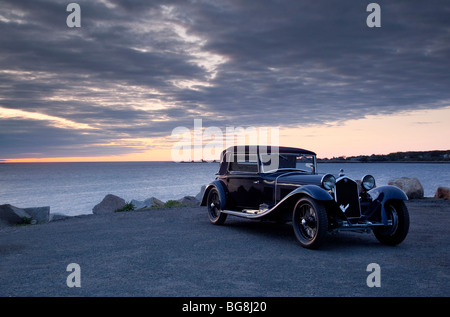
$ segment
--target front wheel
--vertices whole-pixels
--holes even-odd
[[[328,229],[328,219],[325,207],[319,202],[307,197],[299,199],[294,208],[292,221],[294,232],[298,241],[303,247],[311,249],[318,249],[325,239]]]
[[[208,194],[207,199],[207,205],[208,215],[209,219],[212,224],[220,225],[224,223],[227,217],[227,214],[221,212],[221,205],[220,196],[218,191],[216,188],[212,188]]]
[[[396,245],[402,242],[406,237],[408,233],[410,223],[408,210],[404,202],[400,200],[397,201],[393,200],[394,201],[389,201],[385,204],[385,208],[387,220],[392,223],[388,226],[381,227],[373,230],[375,237],[382,243],[388,245]]]

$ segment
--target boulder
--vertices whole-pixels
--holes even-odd
[[[37,223],[45,223],[50,221],[50,206],[46,206],[44,207],[38,207],[24,208],[23,210],[30,215],[32,219],[36,220]]]
[[[129,202],[133,205],[135,210],[137,210],[141,209],[146,208],[146,206],[144,202],[145,201],[139,201],[134,199]]]
[[[391,179],[388,183],[388,185],[392,185],[397,187],[404,191],[408,198],[409,199],[420,199],[424,197],[424,191],[423,187],[420,182],[417,178],[401,177],[402,178]]]
[[[21,224],[33,218],[26,212],[26,211],[20,208],[13,206],[9,204],[3,204],[5,205],[0,205],[0,224],[7,226],[15,225],[17,224]]]
[[[126,203],[125,200],[117,196],[108,193],[100,203],[95,206],[94,206],[93,210],[92,210],[94,214],[105,214],[115,212],[115,210],[122,208]]]
[[[156,207],[160,207],[164,206],[164,202],[160,200],[155,197],[151,197],[143,201],[134,200],[134,198],[131,202],[136,210],[144,209],[149,208]]]
[[[206,185],[202,185],[200,191],[195,197],[199,202],[201,202],[206,188]]]
[[[438,187],[435,194],[434,198],[437,198],[441,199],[450,200],[450,188],[444,187]]]
[[[196,206],[200,204],[199,200],[197,200],[197,198],[193,196],[184,196],[184,197],[177,200],[177,202],[178,202],[184,205],[191,206]]]
[[[50,221],[57,221],[66,219],[72,217],[70,216],[65,214],[57,213],[51,213],[50,216]]]

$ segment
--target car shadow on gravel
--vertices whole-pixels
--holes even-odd
[[[287,246],[295,245],[302,249],[301,245],[297,241],[291,223],[281,223],[269,221],[260,221],[241,219],[234,219],[232,220],[228,218],[223,226],[233,231],[233,234],[240,234],[241,236],[245,234],[250,235],[252,239],[256,238],[259,242],[271,244],[276,243],[281,247],[285,244]],[[323,245],[318,249],[322,251],[337,251],[350,248],[354,250],[360,248],[365,248],[369,247],[373,248],[388,247],[381,244],[376,239],[372,233],[346,232],[338,232],[336,233],[328,233]]]

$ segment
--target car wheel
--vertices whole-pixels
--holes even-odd
[[[299,199],[294,208],[292,221],[294,232],[298,241],[303,247],[311,249],[317,249],[324,242],[328,229],[328,219],[325,207],[319,202],[307,197]]]
[[[220,196],[218,191],[216,188],[212,188],[208,194],[207,199],[207,204],[208,216],[211,223],[218,225],[220,225],[224,223],[227,217],[227,214],[222,213],[221,210],[221,205]]]
[[[402,242],[406,237],[409,230],[409,214],[406,206],[403,201],[388,201],[385,205],[386,215],[387,219],[392,223],[391,225],[378,228],[373,230],[375,236],[382,244],[391,245],[396,245]]]

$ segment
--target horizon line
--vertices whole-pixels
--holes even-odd
[[[215,163],[221,160],[220,159],[195,161],[194,160],[177,162],[173,160],[107,160],[109,159],[101,160],[96,160],[92,158],[92,160],[82,160],[82,157],[79,157],[80,160],[69,160],[71,159],[75,159],[78,157],[66,157],[56,158],[30,158],[0,159],[0,164],[21,163],[116,163],[130,163],[134,162],[138,163],[153,162],[163,162],[186,163]],[[368,154],[348,155],[343,155],[327,157],[320,157],[316,155],[317,159],[327,159],[329,160],[343,158],[362,157],[366,156],[369,157],[373,155],[378,156],[387,156],[391,154],[416,152],[421,153],[426,153],[439,151],[443,152],[450,151],[450,149],[443,150],[439,150],[416,150],[400,151],[392,152],[385,154],[374,154],[376,153]]]

